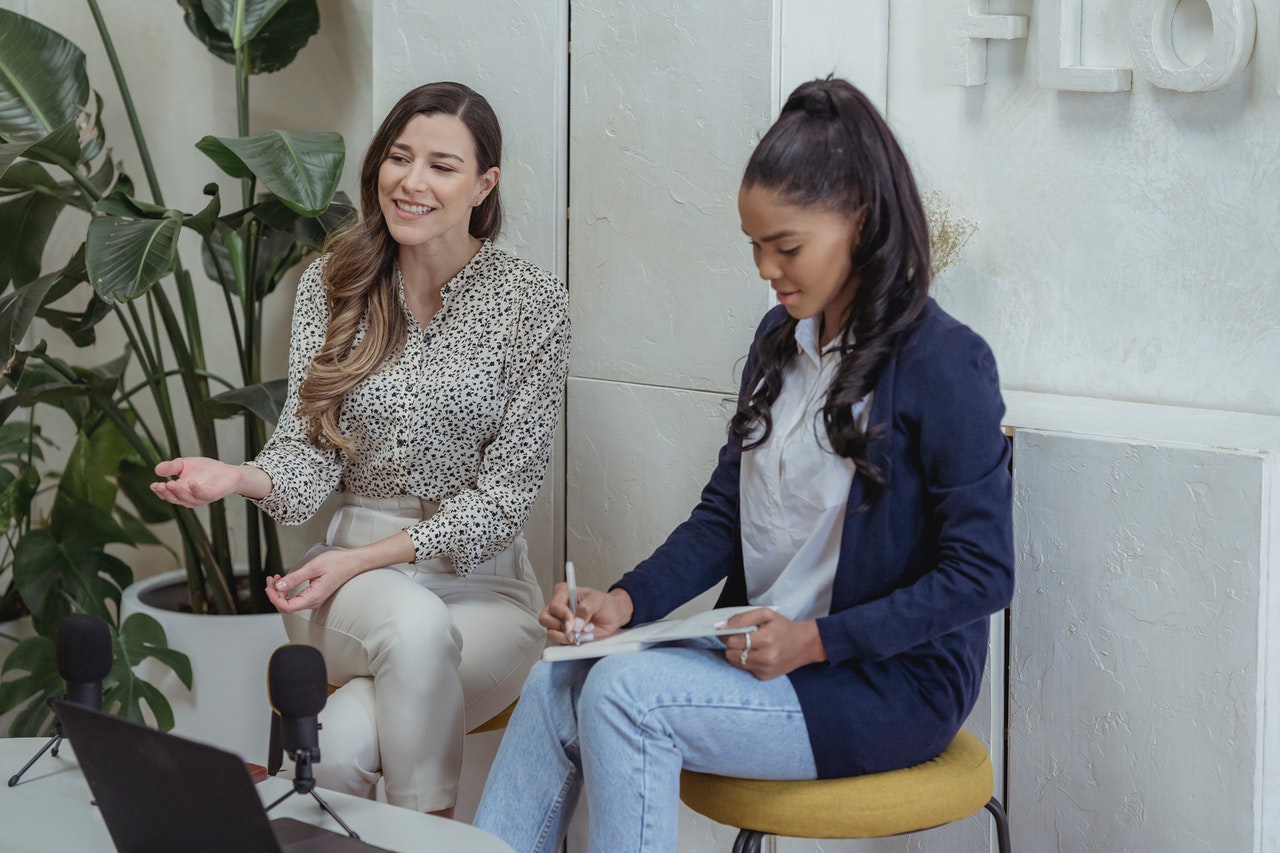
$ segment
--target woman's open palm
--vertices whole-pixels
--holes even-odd
[[[169,502],[187,507],[199,507],[221,499],[235,492],[241,478],[238,468],[207,457],[180,457],[161,462],[154,468],[156,476],[177,478],[151,483],[151,489],[156,495]]]

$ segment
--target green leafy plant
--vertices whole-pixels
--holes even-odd
[[[111,610],[131,573],[105,550],[153,541],[148,525],[176,522],[193,612],[266,612],[265,576],[282,571],[281,545],[272,521],[246,502],[247,593],[237,593],[226,507],[219,503],[198,513],[161,502],[147,488],[155,462],[180,455],[235,456],[219,448],[217,420],[239,418],[243,459],[257,455],[284,398],[285,380],[263,380],[262,304],[292,268],[355,212],[336,190],[346,153],[338,133],[249,132],[249,78],[288,66],[320,26],[315,0],[177,0],[189,30],[212,54],[235,66],[236,134],[190,140],[222,171],[239,182],[239,209],[228,214],[217,183],[204,185],[206,204],[195,212],[167,206],[117,52],[97,0],[85,0],[105,49],[138,152],[146,197],[107,146],[101,95],[89,86],[83,52],[60,34],[21,15],[0,9],[0,359],[8,392],[0,395],[0,431],[21,423],[34,449],[40,436],[36,413],[59,409],[71,415],[78,437],[47,518],[33,524],[30,507],[33,449],[23,459],[0,457],[0,497],[22,511],[0,516],[12,539],[11,591],[34,616],[39,637],[47,645],[55,612]],[[36,334],[54,332],[92,355],[100,324],[110,322],[124,332],[125,354],[86,369],[59,356]],[[4,670],[24,669],[33,682],[0,681],[0,712],[18,695],[36,696],[46,689],[48,648],[34,643],[12,651]],[[116,632],[117,663],[126,668],[138,655],[163,648],[163,637],[131,618]],[[76,249],[50,266],[48,248],[55,224],[64,219],[83,237]],[[218,377],[208,364],[206,334],[222,349],[234,345],[239,376]],[[185,230],[197,234],[202,248],[199,280],[181,256],[179,236]],[[197,306],[197,286],[220,292],[225,326],[210,332],[217,319]],[[103,463],[74,491],[69,484],[79,451]],[[119,693],[127,709],[148,691],[121,674]]]

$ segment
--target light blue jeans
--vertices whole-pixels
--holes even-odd
[[[668,852],[677,850],[680,769],[762,779],[815,779],[815,764],[799,702],[787,677],[763,681],[727,663],[718,641],[702,644],[663,647],[591,660],[536,664],[527,679],[490,773],[473,823],[509,843],[519,853],[552,853],[561,845],[581,787],[585,784],[591,853]]]

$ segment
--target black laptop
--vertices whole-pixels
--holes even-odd
[[[354,853],[358,851],[388,851],[338,833],[289,818],[269,819],[244,761],[232,753],[60,700],[50,702],[72,747],[116,847],[122,853],[153,853],[157,851],[183,851],[187,853],[225,853],[232,851],[275,853]]]

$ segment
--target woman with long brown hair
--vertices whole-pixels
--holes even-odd
[[[299,283],[291,333],[288,395],[278,426],[259,457],[238,467],[207,458],[178,458],[157,465],[154,492],[173,503],[195,507],[239,493],[285,524],[302,523],[337,489],[342,498],[324,538],[287,575],[268,578],[267,595],[284,616],[290,639],[319,647],[336,690],[324,708],[317,781],[325,787],[368,796],[381,775],[389,803],[450,815],[455,800],[464,731],[511,704],[542,647],[541,596],[520,531],[546,472],[570,352],[567,292],[556,278],[492,246],[502,220],[498,189],[502,140],[497,119],[485,98],[460,83],[435,83],[413,89],[394,106],[372,139],[360,173],[361,222],[339,235]]]

